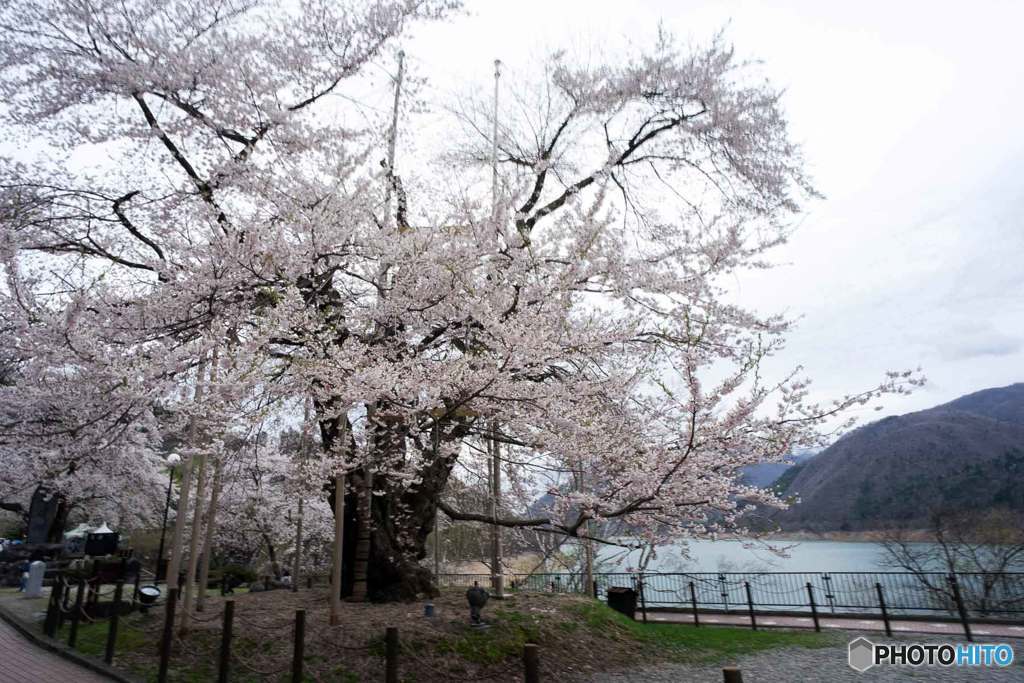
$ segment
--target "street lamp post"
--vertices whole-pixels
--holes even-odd
[[[180,463],[181,457],[176,453],[170,453],[166,460],[169,467],[169,478],[164,512],[156,568],[156,582],[159,583],[161,576],[161,567],[163,560],[168,515],[172,492],[175,466]]]

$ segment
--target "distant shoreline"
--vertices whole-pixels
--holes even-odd
[[[886,540],[887,531],[881,530],[847,531],[827,531],[821,532],[792,530],[776,532],[759,537],[770,541],[829,541],[854,542],[865,542],[878,543]],[[900,532],[903,537],[913,541],[930,542],[935,540],[933,533],[927,530],[907,530]],[[741,536],[732,536],[731,538],[739,539],[746,538]]]

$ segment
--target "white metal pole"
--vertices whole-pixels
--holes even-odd
[[[500,481],[500,448],[494,437],[498,423],[492,422],[489,438],[490,446],[489,450],[491,457],[489,462],[491,486],[491,506],[492,520],[491,539],[492,587],[497,599],[503,598],[503,588],[501,534],[500,527],[496,524],[501,486]],[[498,209],[498,179],[497,156],[498,147],[499,87],[501,72],[501,61],[497,59],[494,62],[494,97],[491,164],[492,168],[492,195],[491,218],[496,236],[500,235]]]
[[[392,192],[392,182],[391,177],[395,172],[395,165],[400,98],[404,75],[404,62],[405,54],[403,50],[398,52],[398,67],[393,104],[392,126],[389,132],[388,147],[387,170],[389,177],[386,187],[386,193],[384,221],[385,226],[390,224],[391,220],[390,212]]]

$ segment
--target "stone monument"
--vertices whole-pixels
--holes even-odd
[[[27,597],[32,598],[37,598],[42,596],[42,589],[46,568],[46,562],[38,560],[30,563],[29,568],[25,592]]]

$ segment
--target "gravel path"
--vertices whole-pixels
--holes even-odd
[[[668,664],[649,668],[601,674],[592,678],[593,683],[722,683],[722,665],[738,665],[741,670],[744,683],[792,683],[826,681],[833,683],[853,683],[914,681],[920,683],[927,681],[982,683],[995,683],[1024,682],[1024,641],[1009,641],[1016,652],[1014,665],[1004,668],[922,666],[918,667],[877,667],[860,674],[848,666],[846,645],[814,649],[802,648],[787,648],[742,656],[738,662],[724,662],[712,665],[694,665]],[[951,642],[945,639],[930,637],[909,637],[896,639],[911,642]],[[877,642],[884,642],[876,636],[867,635]],[[851,641],[858,634],[850,634]]]

